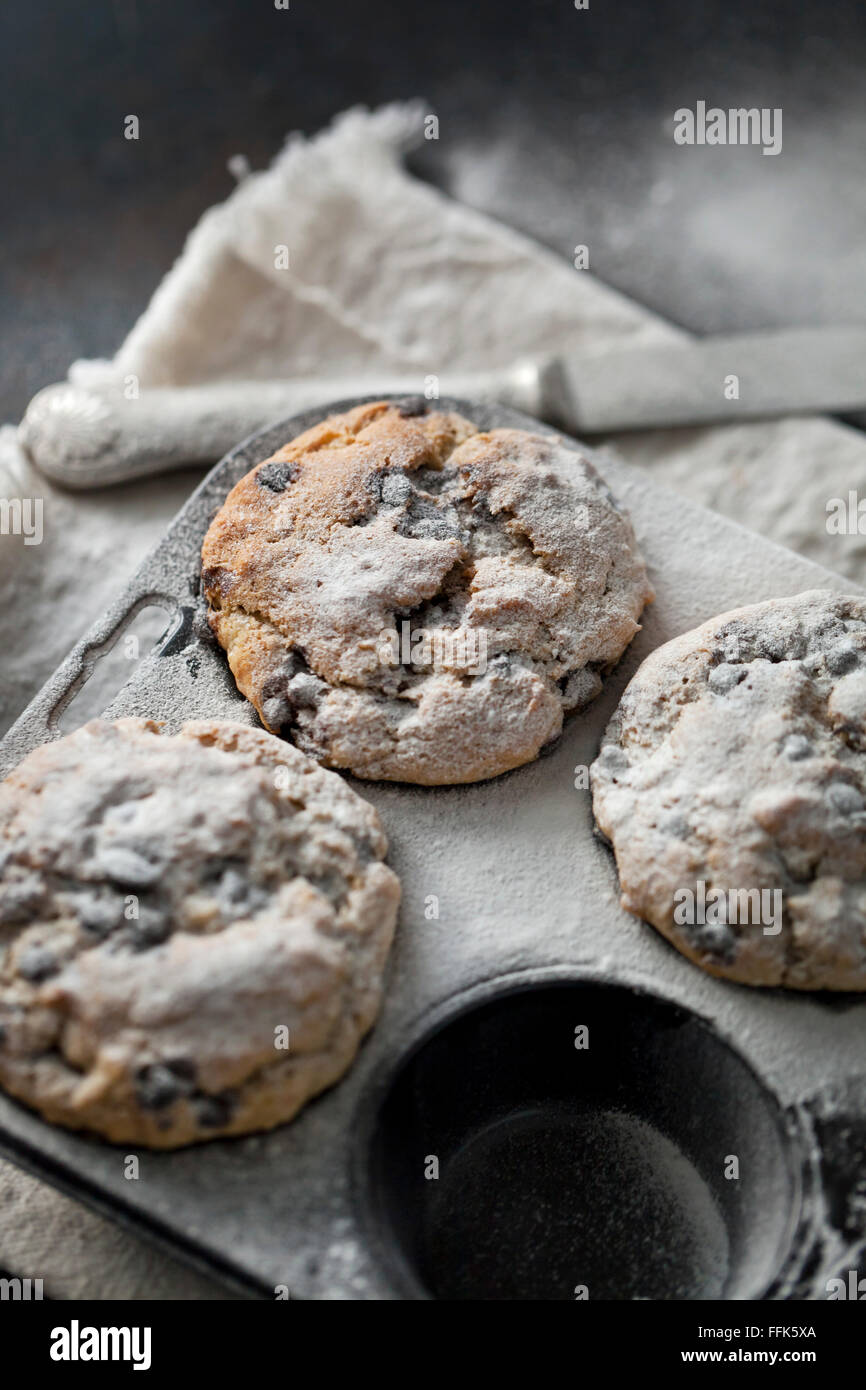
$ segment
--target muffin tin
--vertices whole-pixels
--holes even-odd
[[[539,761],[486,783],[435,789],[348,779],[381,813],[405,894],[382,1015],[345,1079],[276,1132],[166,1153],[141,1152],[139,1180],[124,1177],[124,1149],[53,1127],[0,1094],[0,1147],[10,1158],[252,1296],[310,1298],[744,1299],[826,1298],[827,1279],[856,1267],[866,1248],[866,998],[756,990],[711,978],[679,956],[655,931],[620,909],[613,856],[595,836],[584,775],[627,680],[652,647],[728,608],[813,587],[851,589],[854,585],[656,486],[650,476],[606,457],[593,459],[633,521],[657,594],[639,635],[593,705],[568,721],[558,744]],[[155,603],[169,611],[168,629],[104,712],[162,718],[171,729],[196,716],[255,723],[204,623],[198,582],[200,541],[230,487],[251,467],[327,413],[319,408],[266,429],[235,448],[204,480],[118,601],[75,648],[0,744],[0,773],[75,720],[71,702],[138,613]],[[552,430],[505,407],[446,400],[481,427]]]

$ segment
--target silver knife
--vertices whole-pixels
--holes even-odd
[[[623,431],[736,422],[788,414],[843,413],[866,409],[866,326],[842,326],[720,337],[523,362],[492,372],[393,375],[385,372],[365,377],[232,382],[168,389],[144,389],[131,400],[119,389],[85,387],[67,383],[47,387],[32,400],[19,428],[19,440],[36,465],[50,478],[70,488],[94,488],[189,464],[212,463],[241,439],[271,421],[337,400],[361,396],[421,396],[431,401],[447,396],[504,402],[583,438]]]

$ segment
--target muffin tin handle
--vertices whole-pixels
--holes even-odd
[[[167,626],[151,652],[151,656],[169,646],[191,611],[180,607],[174,598],[146,589],[137,593],[134,586],[97,620],[72,649],[39,693],[11,728],[0,745],[0,776],[5,776],[33,747],[63,734],[58,721],[91,677],[99,663],[116,645],[130,625],[143,610],[152,606],[164,609],[167,614]]]

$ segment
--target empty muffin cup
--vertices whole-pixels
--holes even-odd
[[[392,1076],[370,1122],[364,1194],[372,1244],[387,1266],[397,1295],[449,1299],[755,1299],[764,1295],[788,1253],[799,1205],[799,1162],[776,1102],[741,1057],[700,1018],[672,1002],[621,985],[548,979],[501,990],[478,1004],[460,1004],[421,1040]]]

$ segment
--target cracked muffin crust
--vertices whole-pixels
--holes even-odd
[[[397,878],[382,861],[388,847],[376,811],[335,776],[265,732],[225,722],[190,722],[170,738],[152,721],[128,717],[112,724],[98,721],[30,753],[0,786],[0,1084],[55,1123],[96,1132],[110,1140],[166,1148],[282,1124],[346,1070],[379,1009],[384,968],[401,896]]]
[[[713,974],[752,985],[781,985],[798,989],[865,990],[866,981],[866,599],[811,591],[728,612],[659,648],[638,668],[607,730],[592,772],[593,804],[598,826],[612,844],[619,872],[623,905],[658,928],[681,952]],[[695,913],[692,924],[675,920],[675,896],[685,890],[699,898],[699,883],[726,894],[763,890],[780,894],[781,916],[759,915],[754,897],[751,911],[729,910]]]
[[[652,594],[631,527],[590,464],[557,438],[504,428],[481,433],[467,420],[415,400],[366,404],[311,428],[246,475],[230,493],[204,541],[202,581],[210,622],[242,693],[254,704],[263,723],[330,767],[346,769],[362,777],[432,785],[478,781],[528,762],[561,731],[563,714],[588,703],[637,631],[639,616]]]

